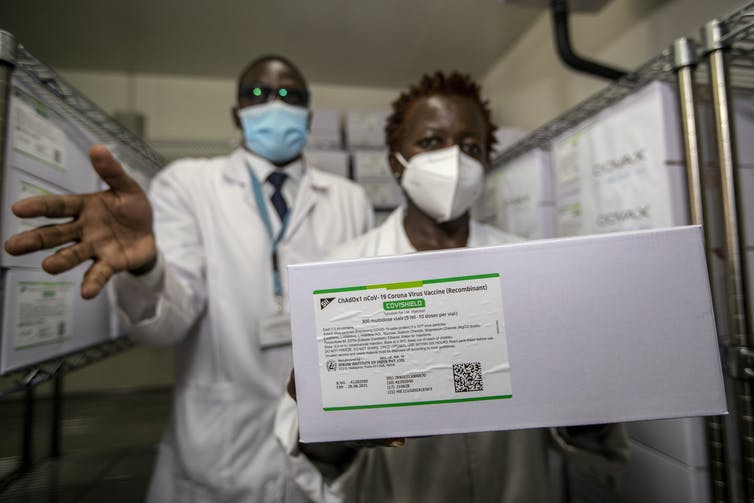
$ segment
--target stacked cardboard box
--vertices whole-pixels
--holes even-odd
[[[0,347],[0,373],[74,351],[110,339],[110,311],[107,296],[104,292],[92,301],[84,301],[80,296],[79,283],[88,263],[62,275],[52,276],[41,270],[40,262],[47,253],[36,253],[19,257],[10,256],[3,250],[0,256],[3,286],[2,339]],[[92,135],[18,81],[12,80],[7,134],[5,140],[5,163],[3,169],[2,210],[2,241],[13,234],[42,224],[43,220],[23,221],[13,215],[10,209],[15,200],[35,195],[93,192],[100,183],[88,160],[88,146],[95,141]]]

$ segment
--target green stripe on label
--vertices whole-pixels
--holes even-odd
[[[438,400],[415,402],[392,403],[382,404],[378,404],[355,406],[331,407],[324,407],[323,410],[327,412],[349,410],[398,407],[409,406],[430,405],[478,401],[490,400],[507,399],[512,398],[512,394],[507,395],[492,396],[456,399]]]
[[[460,281],[467,280],[481,279],[488,278],[499,277],[499,273],[490,273],[492,274],[487,274],[467,276],[444,278],[425,280],[422,283],[427,284],[439,283]]]
[[[465,276],[442,278],[419,281],[398,282],[394,283],[338,288],[317,290],[313,290],[313,294],[318,294],[344,292],[351,291],[381,289],[390,290],[412,288],[419,288],[426,284],[442,283],[499,277],[499,273],[486,274]]]
[[[426,306],[424,298],[416,298],[418,299],[401,300],[395,301],[391,301],[383,302],[383,309],[386,311],[406,309],[422,308]]]

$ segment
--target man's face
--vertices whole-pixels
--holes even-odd
[[[270,99],[280,99],[291,105],[308,107],[308,94],[305,83],[298,74],[283,62],[273,60],[258,65],[249,70],[242,78],[238,100],[238,108],[260,104]],[[270,90],[275,90],[272,97],[265,94]]]
[[[282,61],[272,60],[254,66],[243,76],[240,85],[237,106],[233,108],[234,121],[237,127],[241,128],[238,118],[237,110],[250,106],[259,105],[272,100],[280,100],[291,105],[304,107],[308,109],[309,103],[308,91],[305,83],[298,73]]]

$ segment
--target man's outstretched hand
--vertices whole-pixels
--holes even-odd
[[[89,150],[90,160],[96,172],[110,186],[108,190],[87,194],[35,196],[18,201],[12,206],[13,213],[20,218],[71,218],[66,222],[47,225],[13,235],[5,243],[5,250],[12,255],[21,255],[41,250],[58,249],[42,261],[42,268],[49,273],[56,274],[67,271],[88,260],[94,261],[84,275],[81,285],[81,296],[86,299],[94,298],[103,288],[112,275],[120,271],[147,272],[155,265],[157,252],[152,226],[153,222],[152,209],[146,195],[137,183],[128,176],[106,147],[94,144]]]

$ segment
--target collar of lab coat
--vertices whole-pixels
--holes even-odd
[[[224,177],[229,181],[247,186],[250,185],[249,175],[247,169],[245,160],[247,157],[259,162],[253,162],[253,169],[255,169],[255,173],[260,180],[265,180],[267,176],[274,169],[272,164],[262,158],[251,153],[242,147],[239,147],[229,155],[229,161],[224,168]],[[305,165],[303,161],[299,160],[286,167],[286,170],[291,169],[289,173],[291,177],[299,177],[301,180],[301,187],[307,186],[312,188],[316,191],[327,190],[328,184],[322,178],[322,174],[317,170]]]
[[[305,166],[303,162],[298,161],[301,167],[301,183],[293,206],[293,210],[287,231],[286,236],[293,235],[317,202],[318,197],[327,193],[329,185],[325,179],[323,173],[315,168]],[[223,176],[228,182],[238,184],[245,187],[250,191],[251,183],[245,161],[247,155],[252,155],[244,147],[239,147],[230,154],[229,161],[224,168]],[[260,175],[255,171],[256,176]]]
[[[264,183],[271,172],[275,170],[276,166],[269,161],[257,155],[250,152],[242,147],[238,147],[230,156],[230,162],[226,165],[225,175],[231,180],[248,184],[249,183],[249,177],[246,166],[250,166],[259,180]],[[303,177],[306,171],[303,161],[300,159],[285,166],[284,171],[290,178],[299,182]],[[243,168],[239,170],[237,164]]]
[[[405,205],[400,205],[385,221],[381,227],[390,238],[384,241],[389,243],[389,249],[378,254],[401,254],[418,252],[411,242],[406,231],[404,223],[405,214],[406,210]],[[480,227],[479,223],[472,219],[469,220],[469,233],[466,246],[471,248],[483,246],[491,244],[485,242],[484,229]]]

